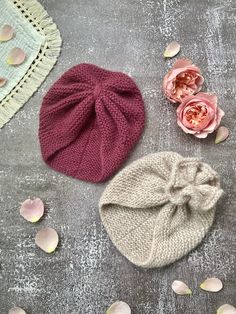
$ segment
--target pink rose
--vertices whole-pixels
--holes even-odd
[[[224,113],[217,105],[217,95],[211,94],[201,92],[196,95],[191,95],[184,98],[181,103],[177,109],[177,123],[183,130],[186,133],[194,134],[197,138],[205,138],[210,133],[217,129],[220,123]]]
[[[176,103],[181,102],[184,97],[198,93],[201,89],[204,79],[201,74],[200,70],[197,66],[193,65],[191,60],[186,59],[178,59],[172,68],[166,75],[163,82],[163,89],[166,96],[171,102]]]

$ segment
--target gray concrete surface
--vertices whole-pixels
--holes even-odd
[[[213,314],[222,303],[236,304],[236,239],[235,235],[236,221],[236,160],[235,156],[236,140],[236,109],[235,105],[236,87],[235,67],[236,57],[236,9],[235,0],[69,0],[40,0],[60,28],[64,43],[59,61],[43,85],[23,108],[0,132],[0,314],[6,314],[13,305],[22,306],[30,314],[55,314],[59,313],[84,314],[102,314],[111,303],[118,299],[129,302],[133,314]],[[147,119],[145,133],[126,164],[149,153],[167,150],[174,150],[186,156],[197,156],[208,162],[221,174],[223,187],[226,192],[218,207],[215,223],[201,245],[187,256],[174,264],[161,269],[145,270],[133,266],[114,248],[100,222],[98,211],[98,201],[106,184],[90,184],[66,177],[48,168],[41,159],[37,134],[38,126],[38,114],[43,96],[52,84],[66,69],[81,62],[90,62],[109,69],[126,72],[134,78],[142,91],[146,105]],[[214,145],[214,136],[210,136],[205,140],[200,140],[184,134],[175,122],[175,108],[166,101],[160,88],[163,76],[174,60],[166,61],[161,57],[165,46],[172,40],[180,41],[182,48],[180,55],[190,58],[202,68],[206,81],[205,89],[218,93],[220,105],[226,113],[223,124],[229,127],[231,136],[224,144]],[[48,210],[43,220],[34,225],[26,222],[18,214],[19,203],[29,197],[42,197]],[[52,255],[47,255],[34,246],[34,238],[37,231],[44,226],[51,226],[58,230],[61,239],[59,249]],[[218,294],[202,292],[198,287],[201,281],[210,275],[223,279],[224,289]],[[178,297],[171,292],[171,282],[175,279],[184,280],[193,290],[193,297]]]

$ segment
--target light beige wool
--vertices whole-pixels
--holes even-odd
[[[184,256],[201,242],[214,220],[215,206],[223,191],[220,189],[219,176],[210,166],[194,158],[185,158],[175,152],[162,152],[148,155],[134,162],[116,175],[106,188],[100,200],[99,207],[102,221],[111,239],[120,252],[129,260],[136,265],[149,268],[158,267],[169,264]]]

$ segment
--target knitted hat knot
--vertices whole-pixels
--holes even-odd
[[[198,159],[194,158],[184,158],[183,160],[177,161],[174,165],[170,176],[170,180],[166,187],[166,195],[170,203],[174,206],[188,206],[190,210],[206,211],[214,207],[222,192],[217,185],[217,177],[212,171],[206,164],[203,165]],[[205,174],[199,177],[198,173]]]
[[[174,152],[162,152],[148,155],[134,162],[116,175],[106,188],[100,200],[100,213],[102,221],[112,241],[124,256],[136,265],[143,267],[158,267],[169,264],[182,257],[198,245],[202,240],[213,223],[217,201],[224,191],[220,188],[220,176],[207,164],[195,158],[186,158]]]

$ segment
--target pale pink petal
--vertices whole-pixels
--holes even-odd
[[[207,132],[202,131],[199,133],[195,133],[194,136],[198,138],[206,138],[207,137],[209,133]]]
[[[221,308],[218,308],[217,313],[218,314],[236,314],[236,308],[233,306],[229,304],[225,304],[219,307]]]
[[[171,287],[172,287],[172,289],[176,294],[181,295],[191,295],[192,293],[191,289],[183,282],[178,280],[174,280]]]
[[[4,42],[8,41],[13,38],[14,34],[13,26],[5,24],[7,25],[4,25],[0,31],[0,42]]]
[[[58,244],[59,240],[58,234],[57,233],[54,229],[50,228],[46,227],[48,228],[41,229],[36,235],[35,241],[36,245],[40,247],[41,249],[47,253],[51,253],[54,252]]]
[[[228,138],[229,134],[229,129],[223,126],[220,126],[217,131],[217,132],[215,140],[215,144],[218,144],[222,142]]]
[[[106,312],[106,314],[131,314],[131,310],[130,306],[126,303],[122,301],[116,301],[116,302],[112,304]]]
[[[171,58],[178,54],[180,50],[180,44],[178,42],[174,41],[169,44],[168,45],[165,50],[164,55],[164,57],[169,58]]]
[[[187,66],[192,65],[192,61],[186,58],[181,58],[183,59],[179,59],[173,64],[172,68],[174,69],[179,68],[183,68]]]
[[[19,65],[23,63],[25,60],[26,56],[25,52],[20,48],[16,47],[12,49],[9,54],[7,58],[7,63],[10,65]]]
[[[225,113],[221,108],[218,108],[217,117],[217,124],[220,124],[222,117],[224,117]]]
[[[200,288],[205,291],[214,292],[218,292],[223,289],[223,284],[221,280],[217,278],[208,278],[203,282],[201,283]]]
[[[44,212],[44,205],[41,199],[37,198],[32,200],[30,199],[28,199],[23,202],[20,208],[20,215],[28,221],[35,223],[36,222],[43,216]]]
[[[8,313],[9,314],[26,314],[26,313],[22,308],[18,307],[13,307],[15,308],[11,308]]]

